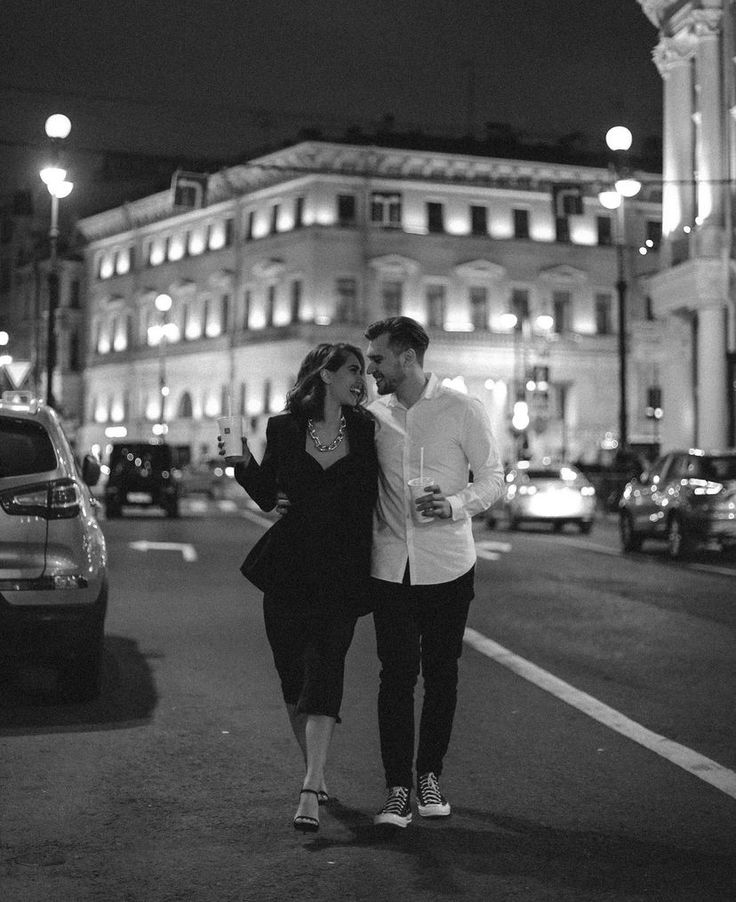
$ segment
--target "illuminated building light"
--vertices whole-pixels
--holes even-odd
[[[213,224],[210,233],[209,248],[212,250],[218,250],[224,247],[226,242],[226,235],[224,221]]]
[[[116,426],[110,426],[105,428],[104,433],[105,437],[110,439],[123,438],[127,436],[128,432],[126,427],[121,425]],[[99,445],[93,446],[93,451],[99,458]],[[95,446],[98,450],[96,453],[94,450]]]
[[[130,269],[130,255],[128,249],[124,249],[119,252],[116,264],[116,270],[117,274],[122,275],[127,274]]]
[[[188,251],[191,256],[196,256],[202,254],[205,249],[205,243],[204,236],[201,230],[198,230],[191,233],[188,246]]]
[[[315,324],[320,325],[329,325],[332,321],[331,317],[326,315],[316,315],[314,319]]]
[[[107,279],[111,277],[114,271],[113,267],[114,265],[112,255],[105,255],[101,262],[99,273],[101,279]]]
[[[518,401],[514,404],[512,420],[512,426],[518,431],[522,431],[528,428],[530,420],[529,417],[528,406],[525,401]]]
[[[183,258],[185,254],[184,237],[176,235],[172,238],[169,245],[168,257],[169,261],[177,261]]]
[[[165,254],[163,242],[155,242],[151,248],[149,259],[150,265],[157,266],[163,263],[165,259]]]

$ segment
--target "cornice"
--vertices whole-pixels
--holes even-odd
[[[322,142],[303,142],[256,159],[210,174],[207,187],[208,206],[200,209],[183,212],[174,209],[170,190],[161,192],[79,221],[78,228],[86,240],[90,242],[123,235],[166,220],[194,221],[211,213],[215,205],[237,204],[244,198],[275,185],[316,176],[337,180],[355,178],[425,183],[429,186],[448,185],[548,193],[552,185],[559,182],[579,183],[593,196],[611,178],[605,168],[500,158]]]

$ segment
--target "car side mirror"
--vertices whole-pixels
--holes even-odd
[[[96,485],[99,479],[101,471],[101,467],[99,462],[92,454],[85,454],[82,464],[82,479],[88,486],[92,487]]]

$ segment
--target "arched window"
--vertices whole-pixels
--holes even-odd
[[[192,419],[193,415],[193,408],[191,395],[186,391],[182,393],[182,394],[179,400],[177,416],[182,419]]]

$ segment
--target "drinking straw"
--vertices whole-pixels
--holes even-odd
[[[423,445],[420,449],[420,481],[423,481],[423,477],[424,455],[424,448]]]

